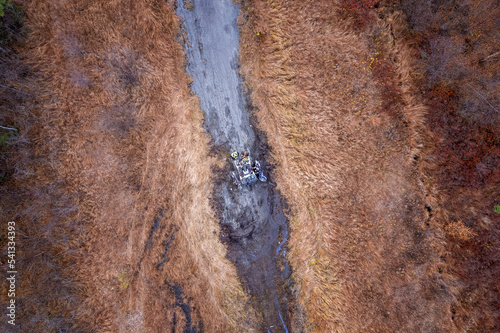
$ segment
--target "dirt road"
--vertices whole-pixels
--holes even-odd
[[[215,145],[227,151],[249,149],[255,158],[260,159],[263,153],[259,139],[252,128],[246,108],[241,80],[238,74],[238,53],[239,33],[236,21],[239,14],[239,7],[230,0],[194,1],[189,3],[178,0],[177,14],[183,18],[183,31],[185,38],[185,48],[188,58],[187,71],[193,77],[192,90],[199,97],[201,107],[205,115],[205,129],[212,135]],[[238,189],[231,184],[229,174],[226,179],[218,184],[215,192],[221,209],[221,223],[226,233],[224,239],[228,244],[228,257],[236,266],[240,277],[255,300],[255,305],[262,315],[262,324],[257,325],[265,332],[289,332],[289,314],[290,298],[283,287],[290,275],[290,270],[285,260],[287,231],[287,221],[282,212],[280,196],[269,183],[258,183],[249,188]]]

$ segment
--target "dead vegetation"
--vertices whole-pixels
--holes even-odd
[[[450,173],[456,164],[437,159],[436,152],[440,141],[430,129],[435,122],[429,100],[420,91],[421,77],[450,75],[449,55],[431,53],[430,75],[415,61],[419,55],[408,33],[406,18],[397,1],[378,2],[370,1],[336,2],[272,1],[244,1],[242,7],[240,53],[243,74],[248,85],[260,128],[266,132],[272,151],[276,182],[291,207],[290,259],[299,300],[307,319],[293,315],[295,328],[304,326],[310,332],[493,332],[497,324],[494,301],[496,275],[492,260],[498,250],[486,248],[486,241],[477,242],[470,249],[483,258],[477,263],[487,270],[473,283],[474,277],[465,277],[454,253],[464,242],[484,233],[469,229],[469,223],[458,225],[456,221],[468,219],[471,211],[459,212],[458,207],[476,210],[476,218],[483,216],[491,233],[496,217],[485,211],[498,194],[494,179],[478,192],[464,188],[449,192],[441,190],[450,179],[436,177],[445,164]],[[453,45],[445,47],[449,41],[442,39],[435,48],[445,52],[452,51]],[[489,194],[488,204],[478,204],[479,193]],[[491,92],[475,88],[478,93],[490,100]],[[414,19],[425,23],[417,14]]]
[[[499,257],[498,198],[499,189],[498,102],[498,7],[494,1],[298,1],[251,1],[242,2],[241,69],[251,90],[259,126],[267,134],[276,171],[273,176],[291,208],[290,258],[300,307],[292,313],[294,331],[327,332],[491,332],[499,330],[498,297]],[[14,47],[1,49],[1,127],[20,129],[1,150],[1,219],[17,221],[19,228],[19,319],[23,331],[122,332],[174,331],[251,332],[256,322],[218,237],[219,230],[208,200],[211,191],[209,166],[217,162],[207,154],[208,139],[201,128],[202,114],[195,98],[189,94],[182,49],[176,41],[179,26],[171,2],[149,1],[100,2],[92,1],[22,1],[29,33],[23,46],[16,21],[9,21]],[[5,230],[1,231],[0,245],[6,247]]]
[[[202,114],[197,101],[189,92],[183,51],[176,39],[179,27],[172,2],[156,1],[101,2],[97,1],[27,1],[22,4],[27,15],[26,24],[30,32],[26,38],[26,45],[16,49],[29,73],[22,78],[1,82],[30,96],[23,104],[30,112],[15,114],[9,118],[28,139],[12,151],[8,160],[13,176],[2,187],[2,221],[15,220],[19,228],[19,319],[23,331],[44,332],[156,332],[166,329],[173,332],[251,332],[255,323],[233,266],[225,259],[225,249],[219,241],[219,227],[209,203],[212,188],[210,168],[216,160],[208,155],[208,137],[201,128]],[[11,111],[11,105],[2,104],[2,115],[5,107]],[[2,237],[2,249],[7,241]]]
[[[429,107],[428,123],[435,137],[436,148],[431,156],[433,168],[425,171],[435,182],[441,218],[446,224],[445,229],[449,236],[447,261],[451,272],[461,285],[452,309],[452,318],[458,330],[478,332],[494,332],[500,330],[500,315],[498,311],[498,281],[500,277],[500,230],[499,226],[500,216],[493,208],[498,204],[500,189],[500,174],[498,168],[500,161],[500,120],[499,105],[500,87],[499,83],[500,63],[498,58],[500,45],[498,22],[500,18],[500,8],[497,1],[449,1],[402,2],[402,8],[406,14],[411,28],[407,30],[406,38],[413,43],[418,51],[417,62],[421,76],[417,76],[418,86]],[[418,21],[417,15],[425,19]]]

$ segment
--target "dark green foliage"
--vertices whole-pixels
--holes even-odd
[[[0,17],[4,17],[5,13],[6,0],[0,0]]]
[[[4,0],[0,0],[0,45],[5,46],[10,44],[14,42],[20,42],[22,39],[23,29],[22,22],[24,15],[22,8],[15,5],[10,1]]]

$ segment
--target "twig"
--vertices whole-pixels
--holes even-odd
[[[500,51],[496,52],[484,58],[483,61],[484,61],[490,58],[500,54]]]
[[[9,130],[18,131],[16,128],[13,128],[1,126],[0,127],[1,128]]]
[[[489,105],[497,112],[499,112],[487,99],[478,92],[468,83],[466,84],[478,95],[482,98],[483,98],[485,102]]]
[[[16,92],[26,95],[28,95],[28,94],[24,92],[14,88],[0,84],[0,86],[5,88],[10,89]]]
[[[0,104],[0,109],[2,109],[8,112],[16,113],[11,109],[7,108],[1,105]]]

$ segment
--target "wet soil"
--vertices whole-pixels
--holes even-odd
[[[204,127],[211,134],[215,146],[219,150],[229,151],[248,149],[253,157],[261,162],[265,170],[269,169],[262,159],[266,152],[266,146],[261,137],[253,130],[240,78],[238,74],[238,51],[239,33],[236,21],[239,14],[239,6],[229,0],[196,0],[188,2],[177,0],[177,13],[182,20],[183,40],[187,56],[187,70],[193,79],[192,90],[200,99],[200,105],[205,115]],[[283,284],[289,283],[290,269],[286,261],[286,242],[288,235],[287,221],[283,213],[280,195],[275,189],[271,180],[266,183],[259,182],[249,187],[238,188],[232,184],[229,172],[221,181],[217,182],[214,193],[219,209],[222,231],[222,240],[228,244],[228,257],[236,266],[240,278],[246,287],[262,316],[261,328],[263,332],[290,332],[289,308],[292,299]]]

